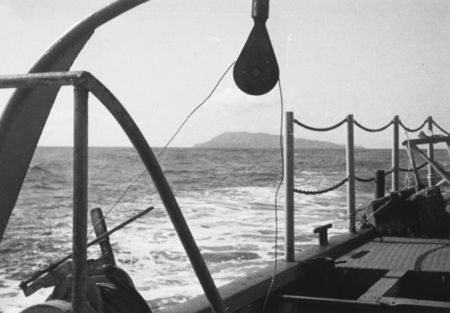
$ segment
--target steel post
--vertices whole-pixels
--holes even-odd
[[[429,163],[428,166],[428,177],[427,175],[428,182],[428,186],[430,187],[434,186],[435,181],[434,183],[435,173],[434,169]],[[428,146],[428,156],[430,160],[434,160],[434,150],[433,143],[429,143]],[[431,116],[427,118],[428,128],[428,132],[431,137],[433,134],[433,121]]]
[[[399,117],[394,115],[393,134],[392,159],[392,170],[393,168],[392,177],[392,191],[399,191]]]
[[[355,174],[354,151],[354,128],[353,115],[347,115],[347,136],[346,155],[347,163],[346,161],[347,171],[347,176],[348,180],[347,189],[348,213],[348,228],[349,232],[354,233],[356,232],[355,199]]]
[[[286,112],[285,118],[284,155],[284,177],[285,199],[285,258],[286,262],[294,262],[294,121],[293,112]]]
[[[86,291],[87,266],[86,262],[87,256],[87,205],[88,193],[87,189],[88,179],[88,89],[82,84],[74,86],[74,142],[73,181],[73,258],[74,268],[72,286],[72,313],[84,313],[86,310],[86,304],[87,300]]]

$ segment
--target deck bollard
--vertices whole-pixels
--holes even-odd
[[[322,246],[328,245],[328,235],[327,230],[331,228],[332,226],[332,224],[328,224],[321,226],[314,229],[313,232],[314,233],[319,233],[319,244]]]
[[[375,173],[375,199],[379,199],[384,197],[385,195],[385,171],[383,170],[377,170]]]

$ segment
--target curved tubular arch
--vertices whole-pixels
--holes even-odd
[[[0,77],[0,88],[9,88],[18,86],[32,88],[72,85],[76,88],[91,92],[106,108],[113,116],[122,128],[134,146],[152,179],[177,233],[191,262],[193,268],[212,307],[215,312],[225,312],[226,308],[223,302],[200,252],[186,222],[179,206],[161,168],[149,145],[140,130],[126,110],[112,93],[99,81],[94,76],[87,72],[58,72],[54,73],[36,73],[23,75],[7,76]],[[84,170],[86,165],[80,168]],[[83,106],[87,103],[83,101]]]
[[[60,86],[47,88],[23,88],[17,89],[10,99],[0,119],[0,199],[1,203],[0,210],[0,243],[18,196],[31,160],[54,102],[59,91]],[[76,58],[96,29],[105,23],[136,6],[149,0],[118,0],[105,6],[82,20],[58,39],[43,55],[30,70],[29,73],[67,71],[69,70]]]
[[[156,187],[162,201],[174,226],[180,240],[189,258],[198,279],[211,306],[215,312],[225,312],[226,308],[211,276],[198,247],[186,222],[174,195],[157,160],[145,138],[131,117],[115,96],[99,81],[93,76],[86,72],[81,73],[86,79],[87,88],[107,109],[113,116],[120,125],[134,146],[151,177]]]

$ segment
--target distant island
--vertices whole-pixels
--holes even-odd
[[[264,133],[233,132],[227,132],[213,138],[209,141],[204,143],[195,144],[193,148],[258,148],[262,149],[271,148],[280,148],[280,140],[278,135],[272,135]],[[298,138],[294,138],[294,147],[304,149],[345,149],[345,145],[341,145],[327,142]],[[365,149],[362,147],[354,147],[357,149]]]

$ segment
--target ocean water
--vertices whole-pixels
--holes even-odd
[[[275,196],[282,170],[280,150],[274,149],[212,149],[170,148],[161,155],[159,160],[217,286],[221,286],[266,266],[267,262],[275,260]],[[0,313],[16,313],[33,304],[43,302],[50,293],[52,288],[41,290],[26,299],[17,285],[35,272],[71,252],[72,216],[72,148],[39,147],[30,165],[24,185],[0,246]],[[106,219],[109,230],[149,206],[156,207],[153,211],[112,235],[110,239],[118,265],[129,273],[137,288],[155,313],[203,292],[148,174],[136,181]],[[100,207],[105,214],[120,197],[125,189],[145,170],[134,148],[89,148],[89,209]],[[312,231],[313,227],[332,222],[331,236],[347,231],[346,185],[323,195],[295,195],[295,247],[298,252],[318,242]],[[332,186],[346,177],[345,150],[295,150],[295,188],[316,190]],[[356,176],[364,178],[373,177],[375,169],[390,169],[390,150],[356,150]],[[282,186],[277,199],[278,232],[277,259],[283,261],[283,214],[284,194]],[[357,209],[365,206],[372,200],[374,183],[357,183]],[[413,184],[413,175],[401,173],[401,186]],[[448,169],[446,152],[437,150],[436,157]],[[91,246],[88,252],[90,258],[99,257],[99,247]],[[402,150],[401,167],[409,167],[407,155]],[[390,187],[390,175],[386,184]]]

